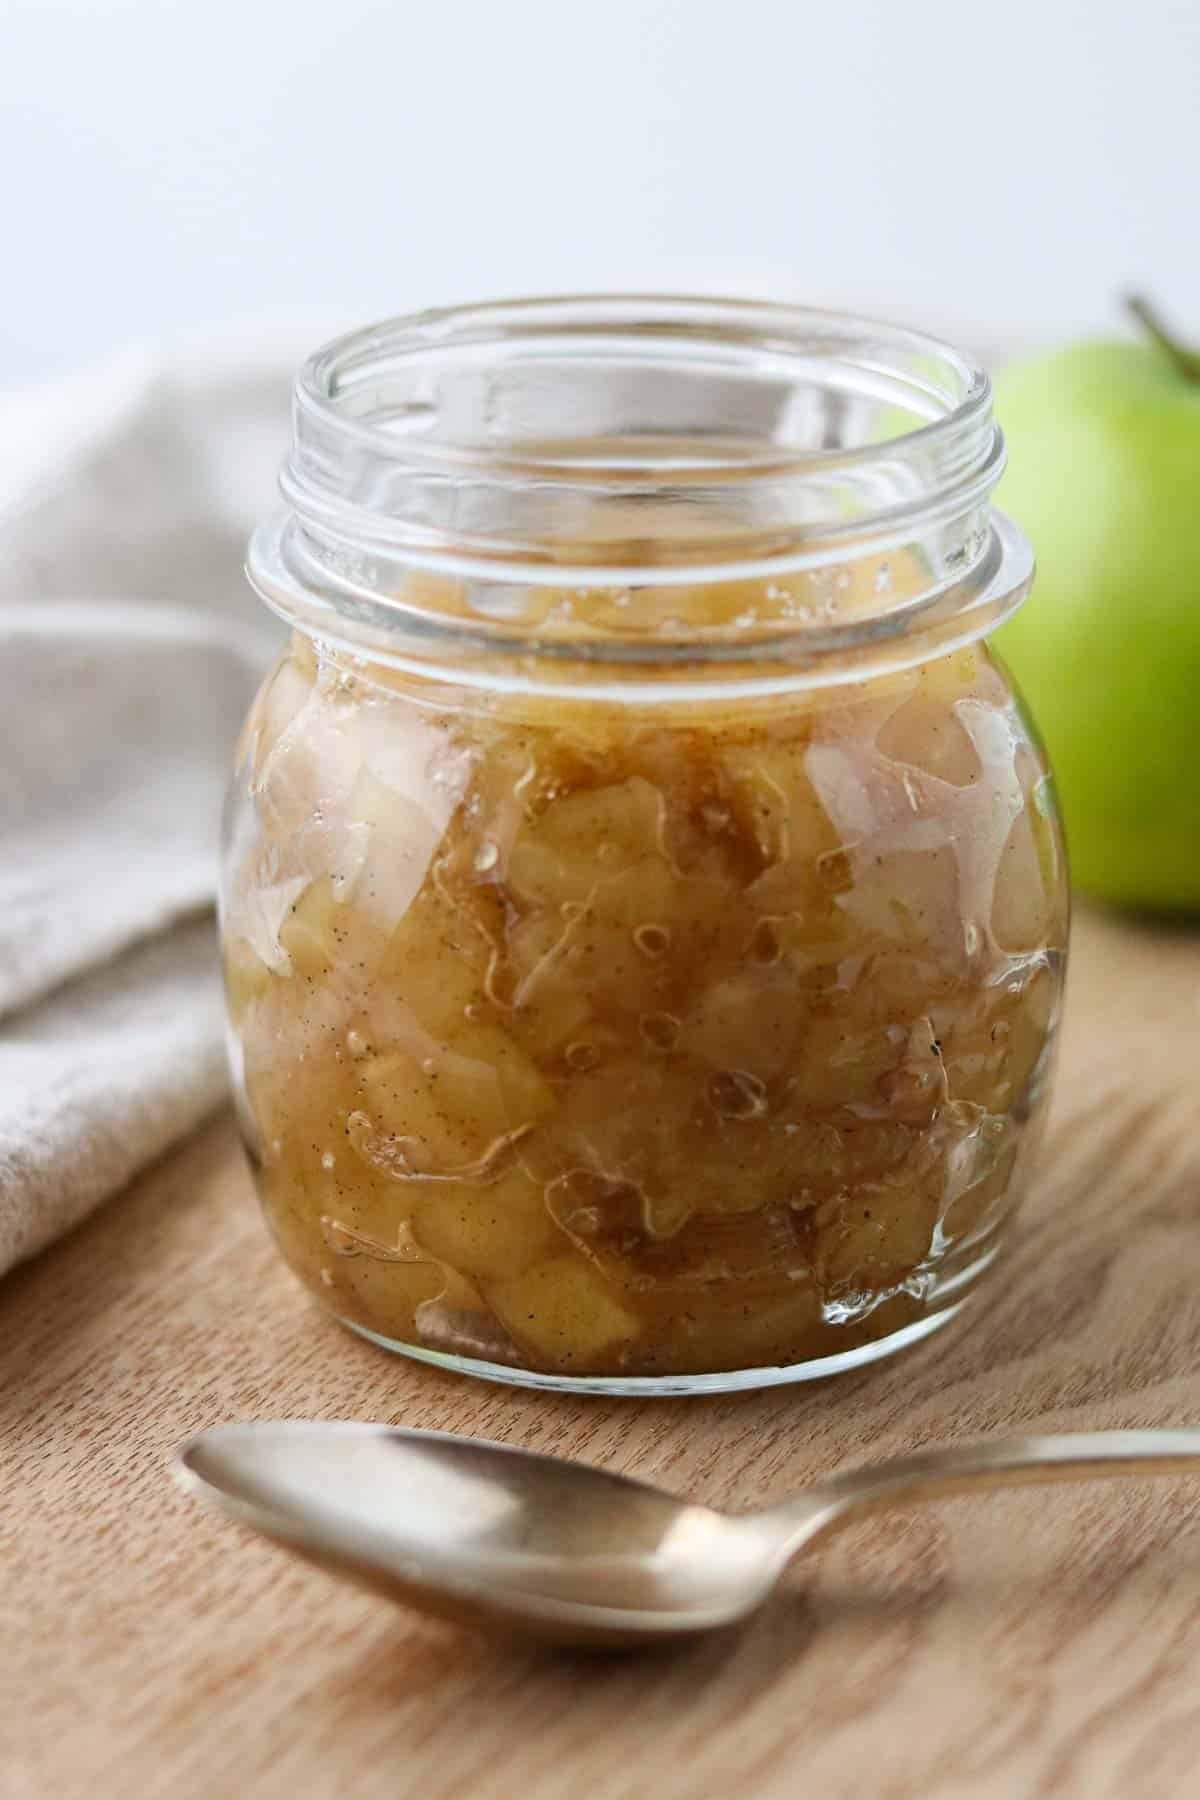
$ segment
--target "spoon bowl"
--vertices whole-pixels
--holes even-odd
[[[769,1538],[751,1517],[743,1520],[676,1499],[629,1477],[484,1440],[353,1423],[226,1425],[201,1434],[180,1448],[176,1467],[185,1486],[222,1510],[311,1560],[420,1610],[577,1644],[631,1644],[732,1624],[756,1606],[776,1578],[765,1557]]]
[[[873,1511],[978,1488],[1099,1475],[1163,1473],[1200,1468],[1200,1431],[1115,1432],[951,1446],[829,1478],[780,1505],[732,1517],[615,1473],[488,1441],[373,1424],[284,1421],[218,1426],[187,1441],[176,1454],[176,1473],[187,1490],[310,1561],[416,1609],[498,1631],[562,1644],[625,1647],[681,1638],[737,1623],[758,1608],[796,1552],[840,1523]]]

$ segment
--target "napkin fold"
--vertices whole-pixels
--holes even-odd
[[[81,380],[0,401],[0,1101],[0,1273],[45,1246],[199,1121],[225,1089],[214,921],[219,813],[238,729],[277,640],[240,572],[250,525],[270,507],[286,433],[289,378],[302,346],[275,338],[267,347],[246,343],[162,357],[126,356]]]

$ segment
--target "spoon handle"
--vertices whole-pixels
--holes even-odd
[[[1189,1472],[1200,1474],[1200,1430],[1129,1430],[992,1440],[947,1446],[832,1476],[796,1499],[766,1510],[765,1517],[797,1528],[796,1548],[819,1533],[871,1513],[969,1492],[1035,1484],[1118,1476],[1127,1478]]]

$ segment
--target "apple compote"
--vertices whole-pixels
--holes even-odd
[[[345,1320],[397,1346],[545,1377],[652,1378],[791,1368],[871,1346],[941,1311],[991,1253],[1037,1104],[1058,1003],[1064,919],[1061,855],[1045,768],[1003,672],[979,643],[891,674],[754,705],[456,696],[297,639],[263,689],[246,732],[244,821],[226,900],[226,970],[233,1034],[264,1208],[287,1262]]]

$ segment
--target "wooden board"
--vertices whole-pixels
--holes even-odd
[[[1200,935],[1153,933],[1086,916],[1078,922],[1053,1134],[1006,1267],[960,1322],[899,1361],[821,1385],[740,1397],[645,1402],[562,1398],[483,1386],[390,1358],[340,1331],[303,1298],[266,1243],[228,1120],[214,1123],[71,1238],[0,1286],[0,1793],[4,1800],[109,1796],[418,1797],[422,1800],[704,1800],[717,1796],[1176,1796],[1200,1792],[1200,1479],[1054,1489],[962,1500],[854,1529],[819,1553],[762,1617],[738,1636],[627,1661],[509,1651],[350,1591],[205,1513],[174,1490],[165,1463],[179,1437],[212,1421],[282,1415],[361,1416],[491,1435],[628,1469],[723,1506],[776,1498],[835,1465],[952,1436],[1200,1421]]]

